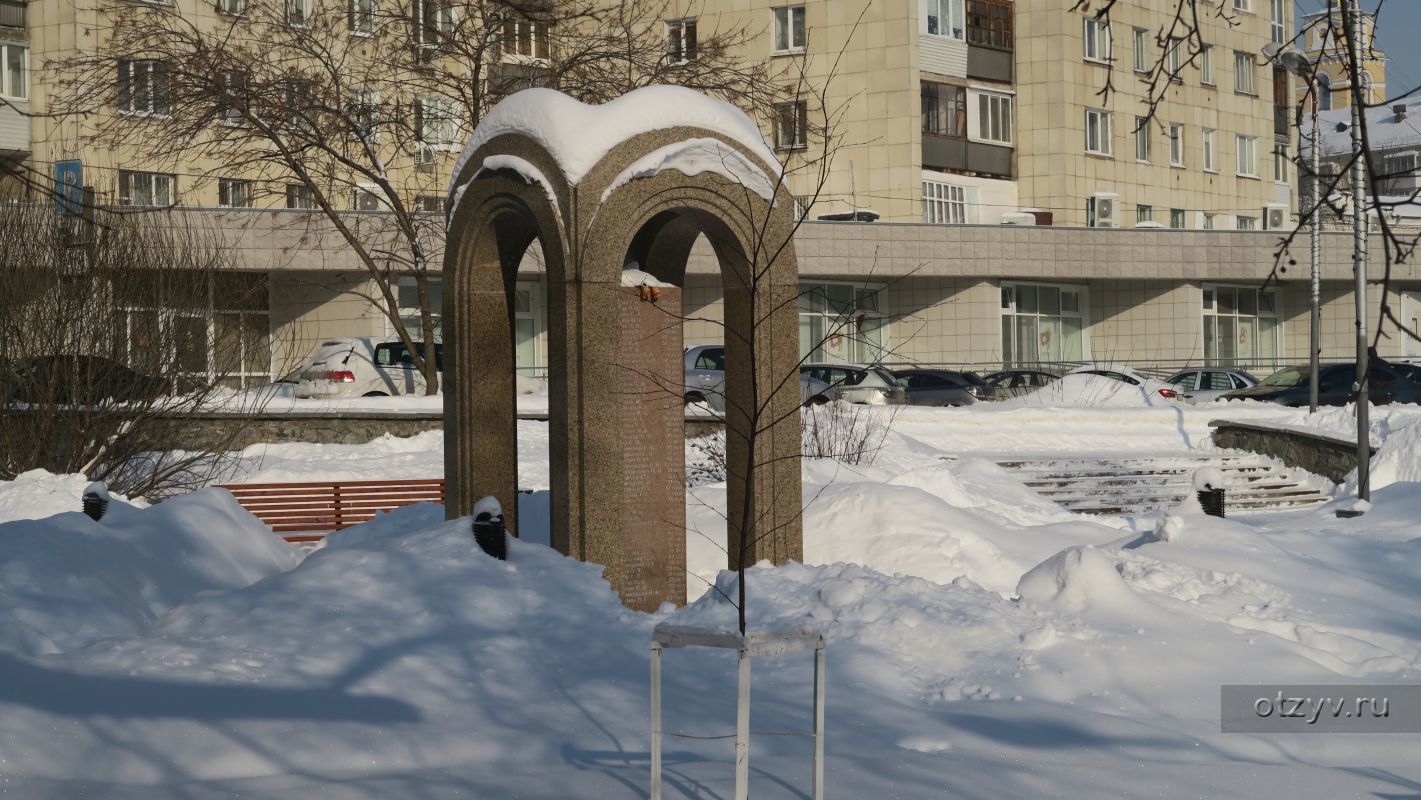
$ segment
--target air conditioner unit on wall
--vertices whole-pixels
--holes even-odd
[[[1093,227],[1106,228],[1119,228],[1118,194],[1107,192],[1092,193],[1090,197],[1094,212]]]
[[[1289,208],[1287,204],[1268,204],[1263,207],[1263,214],[1264,228],[1267,230],[1281,230],[1287,226],[1289,219]]]
[[[436,161],[436,153],[433,147],[427,143],[419,142],[416,147],[416,152],[414,158],[414,162],[417,167],[426,168],[432,168]]]

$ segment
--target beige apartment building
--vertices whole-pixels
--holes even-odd
[[[696,58],[695,37],[735,23],[754,31],[745,57],[764,61],[787,100],[762,122],[766,136],[789,163],[791,191],[806,203],[809,217],[876,218],[877,222],[806,222],[796,241],[802,277],[801,348],[814,359],[971,365],[1108,360],[1156,367],[1206,362],[1269,366],[1305,357],[1306,295],[1291,272],[1281,284],[1266,282],[1281,228],[1289,224],[1293,194],[1287,160],[1289,87],[1258,55],[1266,43],[1291,37],[1290,5],[1269,0],[1222,0],[1232,24],[1202,13],[1204,49],[1191,64],[1183,49],[1155,123],[1135,130],[1145,91],[1138,77],[1166,52],[1159,37],[1170,16],[1160,0],[1118,0],[1108,27],[1062,0],[875,0],[858,5],[832,0],[701,0],[665,21],[668,60]],[[227,309],[215,290],[207,308],[162,311],[162,324],[190,325],[196,361],[216,362],[224,324],[267,325],[272,347],[243,355],[242,382],[255,383],[282,375],[319,341],[338,336],[389,336],[390,324],[370,305],[368,275],[276,173],[246,174],[242,163],[156,163],[135,152],[104,149],[88,136],[84,122],[20,118],[25,140],[9,149],[38,175],[53,175],[56,162],[81,162],[84,182],[110,203],[188,206],[229,237],[250,280],[266,282],[268,301],[262,308]],[[416,128],[418,141],[382,140],[413,202],[437,221],[439,198],[464,130]],[[37,0],[20,26],[0,27],[0,39],[32,47],[22,73],[87,43],[96,22],[78,18],[75,0]],[[519,282],[515,325],[519,369],[536,376],[544,370],[548,326],[537,259],[529,258]],[[686,325],[687,342],[719,340],[720,286],[703,252],[684,289],[686,313],[713,321]],[[1334,253],[1325,289],[1326,355],[1344,357],[1349,349],[1344,255]],[[514,30],[497,63],[527,71],[539,63],[538,32]],[[182,13],[223,25],[239,0],[176,0]],[[828,116],[836,150],[822,181],[817,176],[815,126]],[[47,85],[24,80],[5,85],[6,97],[45,110]],[[223,180],[265,182],[239,204]],[[336,30],[347,46],[383,54],[354,30]],[[350,199],[350,219],[378,219],[356,191]],[[122,110],[137,125],[161,125],[162,113]],[[402,316],[417,313],[411,285],[399,285]],[[1398,289],[1421,289],[1420,276],[1405,275]],[[1098,94],[1111,67],[1114,92]],[[364,0],[347,0],[352,22]]]

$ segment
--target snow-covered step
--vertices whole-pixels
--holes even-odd
[[[1228,509],[1246,511],[1301,509],[1325,503],[1330,499],[1320,488],[1320,479],[1254,455],[1223,455],[1202,457],[1176,456],[1089,459],[1085,458],[1017,460],[1001,460],[996,463],[1016,475],[1028,487],[1065,508],[1083,514],[1135,514],[1172,507],[1194,492],[1191,479],[1195,471],[1208,467],[1219,469],[1225,476]]]

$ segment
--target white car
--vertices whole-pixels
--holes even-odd
[[[1094,364],[1075,368],[1066,374],[1095,375],[1110,378],[1134,386],[1140,387],[1145,393],[1171,401],[1178,401],[1180,393],[1176,387],[1164,381],[1147,376],[1132,368],[1126,366],[1113,364]]]
[[[854,364],[812,363],[801,365],[801,373],[828,384],[834,399],[840,399],[851,403],[874,404],[903,404],[907,402],[906,390],[887,369],[871,365]]]
[[[702,402],[717,413],[725,413],[725,347],[719,344],[695,344],[684,347],[684,399],[687,404]],[[801,405],[817,405],[830,401],[832,393],[826,384],[801,373],[800,380]]]
[[[410,353],[401,341],[361,337],[328,339],[321,343],[306,366],[299,373],[295,396],[299,398],[314,398],[323,399],[424,394],[426,385],[423,374],[416,368]],[[442,373],[442,344],[435,344],[435,356]]]

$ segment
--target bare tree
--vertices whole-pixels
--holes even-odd
[[[173,443],[186,439],[192,413],[218,406],[240,406],[228,390],[247,363],[268,364],[272,347],[265,312],[265,275],[236,272],[215,235],[164,215],[115,217],[89,208],[82,216],[58,215],[52,206],[5,204],[0,211],[0,353],[4,411],[0,415],[0,480],[38,467],[57,473],[83,473],[126,494],[153,498],[202,485],[230,450],[219,432],[204,449],[176,451]],[[228,312],[209,318],[210,296],[218,292]],[[262,309],[262,313],[246,314],[242,309]]]
[[[112,23],[97,51],[80,51],[46,65],[56,89],[55,111],[92,125],[97,143],[191,170],[189,192],[219,184],[227,205],[283,204],[316,212],[310,218],[335,230],[372,281],[372,300],[409,351],[431,395],[440,389],[437,365],[423,350],[438,334],[430,270],[438,267],[443,230],[443,183],[454,153],[487,110],[508,93],[533,86],[551,86],[588,101],[602,101],[646,83],[682,83],[744,105],[754,105],[762,91],[761,69],[734,56],[751,33],[742,27],[697,39],[694,29],[669,49],[663,21],[672,0],[407,0],[400,2],[313,3],[308,0],[229,0],[218,5],[231,13],[183,14],[170,5],[97,0],[97,11]],[[401,316],[400,279],[412,280],[418,304],[418,321]]]

